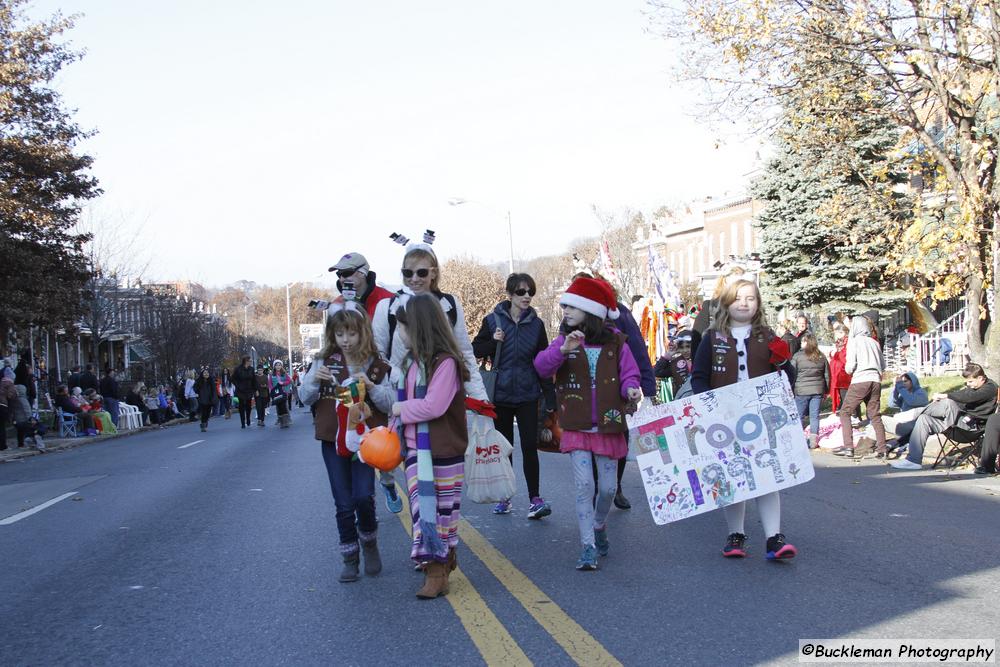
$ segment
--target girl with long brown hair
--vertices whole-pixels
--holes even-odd
[[[425,293],[412,296],[399,296],[400,306],[396,311],[396,333],[408,352],[401,365],[402,371],[398,381],[398,401],[392,405],[391,413],[401,421],[406,450],[404,463],[413,527],[411,558],[419,565],[424,563],[425,582],[416,597],[427,599],[448,593],[448,574],[456,568],[461,495],[464,477],[464,454],[468,444],[463,383],[469,379],[469,373],[449,322],[436,295]]]
[[[321,441],[321,449],[335,503],[343,567],[339,581],[352,582],[359,578],[359,564],[363,552],[365,574],[372,577],[381,571],[382,565],[377,545],[377,524],[374,496],[374,470],[356,456],[362,430],[386,425],[395,393],[390,380],[390,367],[380,356],[375,346],[370,323],[363,307],[353,302],[333,306],[326,322],[324,348],[317,354],[302,381],[300,396],[304,403],[315,406],[315,438]],[[371,414],[363,425],[348,424],[349,410],[362,391],[343,390],[353,382],[364,386],[364,400]]]
[[[695,393],[701,393],[770,373],[787,367],[790,356],[787,344],[775,335],[767,324],[759,290],[755,282],[739,280],[728,286],[720,298],[714,325],[706,331],[703,343],[698,349],[693,363],[692,386]],[[758,511],[766,536],[766,558],[770,560],[793,558],[797,553],[796,548],[785,541],[785,537],[780,531],[780,493],[776,491],[756,497]],[[738,502],[722,507],[729,532],[723,552],[724,557],[745,557],[747,537],[744,529],[745,502]]]

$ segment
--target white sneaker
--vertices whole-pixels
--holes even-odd
[[[906,470],[921,470],[923,465],[912,462],[905,458],[902,458],[897,460],[890,462],[890,466],[897,469]]]
[[[37,451],[46,451],[45,445],[41,437],[37,435],[33,438]]]

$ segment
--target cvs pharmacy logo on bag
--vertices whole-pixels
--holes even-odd
[[[476,446],[476,455],[478,456],[485,457],[493,455],[500,455],[500,444],[496,444],[486,447]]]

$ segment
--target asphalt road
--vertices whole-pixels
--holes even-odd
[[[738,562],[720,558],[726,524],[716,512],[659,528],[646,509],[635,463],[626,470],[624,489],[635,505],[631,512],[612,510],[609,526],[611,553],[594,573],[574,570],[579,547],[568,458],[542,453],[542,490],[555,512],[540,522],[526,520],[527,499],[516,458],[521,493],[510,516],[493,516],[489,506],[465,504],[460,569],[448,598],[420,602],[413,596],[421,581],[408,559],[407,521],[386,512],[379,495],[380,543],[385,566],[382,575],[346,585],[336,582],[340,567],[332,499],[308,412],[296,411],[294,427],[240,430],[238,420],[213,419],[208,434],[184,425],[0,465],[0,604],[2,665],[329,665],[626,664],[795,664],[799,638],[995,638],[998,632],[1000,480],[935,472],[905,473],[816,453],[817,478],[783,493],[783,529],[801,556],[785,564],[764,561],[762,534],[753,509],[748,512],[751,557]],[[27,512],[55,498],[63,499],[32,514]]]

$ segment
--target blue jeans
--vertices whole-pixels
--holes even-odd
[[[374,495],[375,470],[354,457],[343,457],[337,454],[335,443],[323,441],[321,447],[336,507],[336,519],[341,545],[357,545],[359,538],[359,530],[362,538],[372,539],[377,529]]]
[[[120,412],[118,399],[106,397],[104,399],[104,406],[110,416],[111,421],[115,426],[117,428],[119,424],[119,416]]]
[[[823,395],[817,394],[812,395],[794,396],[802,424],[804,429],[807,411],[810,425],[810,430],[814,435],[818,435],[819,431],[819,416],[821,403]]]

